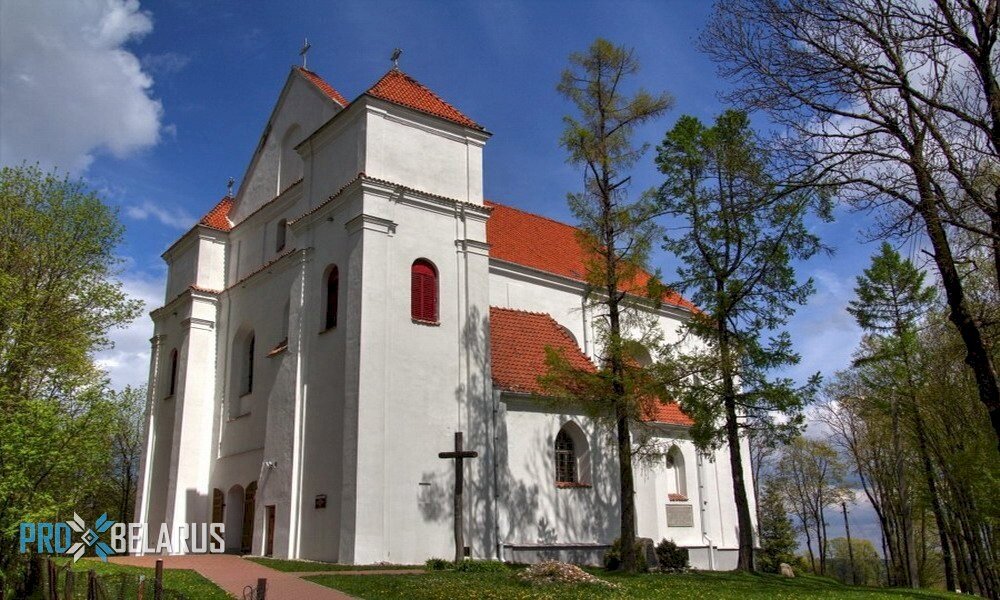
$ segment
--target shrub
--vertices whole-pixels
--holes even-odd
[[[621,538],[616,538],[609,549],[606,552],[604,556],[604,565],[607,570],[618,570],[622,567],[621,558]],[[643,572],[648,570],[644,554],[639,543],[636,544],[637,565],[638,571]]]
[[[441,558],[429,558],[425,563],[425,567],[429,570],[436,571],[440,571],[445,570],[452,566],[451,562]]]
[[[468,573],[495,573],[508,571],[509,567],[503,562],[495,560],[477,560],[465,559],[455,565],[456,571]]]
[[[679,547],[672,540],[663,539],[655,548],[661,571],[673,571],[686,569],[689,565],[688,549]]]

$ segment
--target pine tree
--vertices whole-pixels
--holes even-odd
[[[641,89],[628,96],[621,87],[640,67],[633,50],[597,39],[586,52],[570,55],[571,67],[564,72],[557,89],[575,104],[579,116],[567,116],[561,144],[569,153],[568,162],[584,168],[584,192],[569,194],[569,206],[579,222],[580,241],[586,253],[587,308],[595,313],[601,367],[597,374],[574,370],[556,353],[549,353],[550,373],[543,382],[555,395],[583,405],[608,425],[616,441],[620,482],[622,570],[635,572],[638,564],[635,549],[636,528],[633,472],[633,434],[631,424],[644,416],[641,399],[663,394],[662,386],[654,391],[641,369],[634,368],[635,345],[649,345],[650,340],[635,339],[636,329],[653,335],[644,315],[660,301],[663,291],[654,277],[647,286],[636,286],[645,267],[657,228],[651,218],[656,212],[656,202],[646,193],[634,199],[629,196],[630,171],[647,147],[633,144],[634,129],[667,111],[673,100],[666,94],[651,94]]]
[[[783,498],[777,486],[767,482],[763,487],[763,492],[758,501],[760,516],[760,552],[758,564],[762,571],[777,573],[781,563],[793,564],[796,560],[795,552],[798,545],[793,525],[787,513]]]
[[[666,177],[659,193],[663,211],[678,222],[663,245],[680,259],[678,290],[686,293],[701,310],[683,326],[687,336],[699,341],[675,354],[676,375],[666,378],[686,412],[694,417],[692,435],[701,448],[727,446],[738,519],[739,570],[753,571],[753,531],[741,442],[748,427],[765,428],[786,437],[797,432],[802,423],[802,408],[818,391],[819,374],[799,388],[789,379],[769,377],[770,370],[797,363],[800,357],[792,351],[790,335],[780,330],[789,316],[814,292],[812,281],[798,282],[792,261],[808,259],[824,248],[805,223],[805,216],[815,209],[825,219],[829,214],[829,203],[804,185],[788,180],[781,159],[756,138],[745,113],[728,109],[708,128],[695,117],[683,116],[660,144],[657,163]],[[762,418],[745,419],[750,413]]]

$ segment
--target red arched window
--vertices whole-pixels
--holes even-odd
[[[432,263],[423,259],[419,259],[412,264],[411,271],[411,315],[413,319],[428,322],[438,322],[438,274]]]
[[[175,395],[177,379],[178,361],[178,354],[176,349],[171,351],[170,360],[170,368],[169,391],[168,395],[171,396]]]
[[[335,265],[330,268],[327,279],[326,298],[325,329],[329,329],[335,327],[337,323],[338,302],[339,290],[339,272]]]

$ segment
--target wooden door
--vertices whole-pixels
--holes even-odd
[[[253,480],[246,488],[245,492],[243,522],[241,544],[241,553],[249,555],[252,551],[253,534],[254,524],[255,499],[257,487],[257,482]]]
[[[266,539],[264,556],[273,556],[275,520],[275,505],[268,505],[266,508]]]
[[[223,523],[224,509],[225,504],[224,499],[224,493],[218,489],[213,489],[212,508],[212,523]]]

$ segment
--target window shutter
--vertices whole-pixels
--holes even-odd
[[[429,263],[418,261],[413,264],[411,271],[411,316],[415,319],[436,322],[438,318],[437,295],[437,276],[433,268]]]

